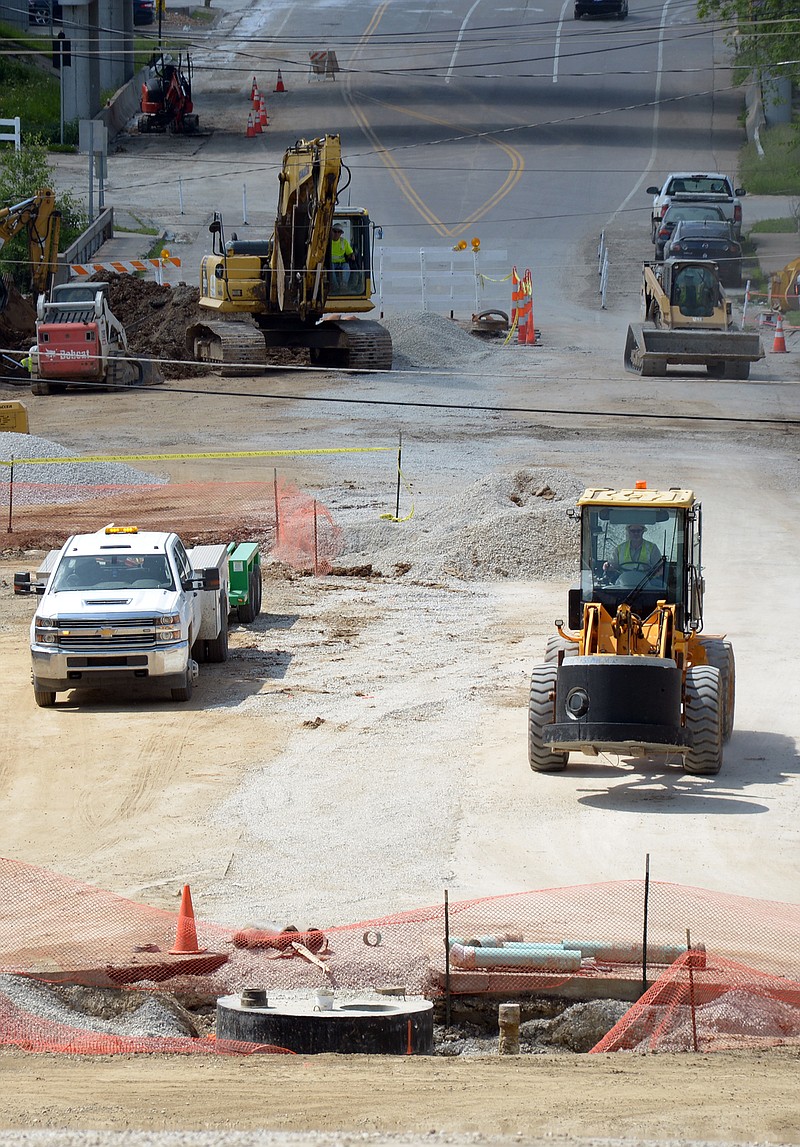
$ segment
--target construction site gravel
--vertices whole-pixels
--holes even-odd
[[[183,330],[197,316],[197,288],[114,279],[111,308],[124,320],[133,352],[161,358],[164,385],[102,394],[80,389],[38,400],[9,385],[1,397],[26,401],[31,435],[0,434],[0,460],[14,459],[19,482],[26,458],[104,456],[122,461],[69,463],[59,478],[29,469],[19,520],[0,540],[3,855],[174,913],[189,882],[198,919],[237,929],[269,921],[330,929],[442,903],[533,889],[581,889],[642,876],[647,857],[654,880],[762,900],[797,904],[799,677],[788,628],[800,556],[795,352],[756,363],[749,384],[674,375],[660,381],[624,375],[621,364],[625,326],[639,314],[639,280],[626,270],[650,253],[640,233],[616,223],[605,234],[615,258],[605,308],[599,308],[593,243],[583,245],[584,274],[554,269],[552,291],[567,303],[541,311],[539,347],[478,340],[459,323],[419,310],[389,313],[396,369],[387,375],[309,370],[293,355],[252,376],[224,379],[185,362]],[[465,1024],[438,1036],[436,1056],[77,1056],[0,1049],[0,1134],[4,1143],[48,1147],[214,1147],[364,1145],[567,1143],[613,1147],[634,1143],[800,1144],[797,1046],[710,1054],[595,1055],[528,1027],[521,1057],[500,1057],[494,1038]],[[719,777],[686,777],[677,761],[573,757],[565,774],[534,775],[525,759],[528,687],[576,572],[577,530],[564,513],[585,486],[629,486],[638,479],[654,487],[691,487],[704,504],[707,632],[729,634],[738,656],[737,726]],[[158,486],[197,492],[175,500],[175,526],[187,542],[206,537],[211,492],[260,482],[259,502],[213,522],[217,536],[257,536],[264,556],[264,612],[254,625],[233,627],[226,664],[203,665],[191,704],[177,705],[144,689],[62,696],[53,710],[37,710],[31,693],[28,629],[36,600],[12,595],[13,574],[36,565],[79,522],[146,521]],[[88,998],[14,980],[15,1003],[48,1021],[147,1034],[186,1032],[199,1021],[164,990],[139,1014],[99,1014]],[[339,540],[328,576],[270,554],[272,482],[276,474],[327,510]],[[122,505],[96,490],[88,509],[51,485],[127,485]],[[141,162],[134,149],[115,166],[116,186],[135,181]],[[606,1001],[591,1022],[611,1024],[621,1005]],[[151,212],[155,167],[136,210]],[[83,180],[84,156],[61,176]],[[585,1010],[572,1016],[572,1033],[589,1025]]]

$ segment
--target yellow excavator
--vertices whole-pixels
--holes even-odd
[[[56,271],[61,222],[61,215],[56,206],[54,191],[44,189],[14,205],[0,209],[0,249],[22,232],[26,232],[32,289],[35,296],[49,294]],[[0,280],[0,341],[4,347],[27,347],[35,333],[36,306],[20,293],[10,275],[1,275]],[[7,381],[27,380],[27,373],[13,356],[0,351],[0,366]]]
[[[373,226],[365,209],[337,207],[342,169],[340,136],[328,135],[312,140],[299,140],[285,152],[279,177],[278,210],[273,235],[264,241],[226,238],[221,215],[216,213],[210,228],[213,253],[202,258],[199,305],[217,313],[223,321],[198,322],[186,330],[187,352],[194,360],[218,364],[223,375],[249,373],[254,365],[264,365],[267,347],[308,347],[312,365],[384,370],[392,368],[392,344],[389,332],[379,323],[359,316],[373,310],[371,265]],[[332,231],[336,224],[343,230],[338,249],[349,261],[337,266],[331,262]],[[238,316],[252,320],[232,322]]]
[[[568,594],[568,626],[558,619],[543,662],[532,670],[529,709],[529,764],[537,773],[564,770],[571,751],[597,756],[602,753],[636,757],[667,754],[680,756],[686,774],[713,775],[721,768],[723,746],[734,730],[735,668],[732,645],[721,635],[702,635],[704,582],[701,560],[701,505],[688,489],[652,490],[639,481],[632,489],[587,488],[567,515],[581,523],[581,581]]]
[[[770,278],[769,291],[770,304],[773,310],[777,309],[785,313],[789,311],[800,310],[800,258],[794,258],[781,269],[773,273]]]
[[[45,189],[17,204],[0,209],[0,248],[22,231],[27,231],[28,247],[28,257],[31,268],[32,286],[35,294],[47,294],[51,288],[57,264],[58,245],[60,236],[61,215],[56,206],[54,191]],[[4,310],[8,302],[8,287],[0,281],[0,311]]]

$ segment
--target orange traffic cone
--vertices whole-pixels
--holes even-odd
[[[268,126],[268,118],[265,100],[261,94],[258,114],[262,128]]]
[[[278,69],[276,86],[274,90],[276,93],[280,93],[285,92],[285,88],[280,68]]]
[[[178,918],[176,936],[174,947],[169,950],[170,954],[199,954],[208,950],[198,947],[194,915],[189,885],[184,885],[182,891],[181,904]]]
[[[787,353],[787,350],[784,333],[782,316],[778,314],[776,320],[776,326],[774,340],[772,349],[772,353]]]
[[[257,134],[262,133],[262,128],[260,115],[257,109],[253,116],[254,122],[254,133]]]
[[[256,134],[255,129],[253,115],[252,110],[248,115],[247,125],[246,132],[246,137],[252,137]]]
[[[251,91],[250,95],[251,101],[254,97],[255,93],[257,90],[257,83],[255,75],[251,85]]]
[[[252,93],[251,98],[253,109],[257,111],[258,109],[261,97],[261,94],[257,86]]]

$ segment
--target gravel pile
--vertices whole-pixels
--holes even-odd
[[[170,1037],[196,1035],[189,1024],[181,1018],[175,1005],[143,993],[104,993],[102,1000],[88,989],[59,989],[21,976],[1,975],[0,980],[0,991],[24,1013],[76,1028],[111,1035],[134,1037]]]
[[[74,451],[37,435],[11,432],[0,432],[0,463],[14,461],[14,501],[16,505],[48,503],[55,500],[51,486],[59,486],[57,501],[62,502],[75,502],[104,496],[102,487],[117,486],[146,486],[168,483],[168,478],[145,473],[121,462],[94,462],[82,460],[56,463],[27,463],[25,459],[58,458],[75,458]],[[0,464],[0,484],[7,485],[10,480],[11,468]]]
[[[343,567],[369,564],[386,576],[407,569],[413,578],[425,580],[452,576],[466,580],[563,580],[577,572],[579,526],[566,517],[566,509],[574,504],[586,485],[574,475],[556,469],[528,468],[487,475],[462,492],[402,523],[386,521],[359,523],[344,527],[345,554],[337,561]]]
[[[401,312],[384,316],[379,322],[392,334],[394,368],[398,370],[420,368],[432,369],[461,367],[476,364],[490,357],[495,357],[499,344],[495,342],[488,344],[470,334],[455,322],[443,316],[429,312]]]

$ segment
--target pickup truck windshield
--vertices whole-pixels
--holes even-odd
[[[132,589],[172,589],[176,586],[166,556],[162,554],[138,555],[85,555],[64,558],[57,568],[51,589],[55,591]]]

